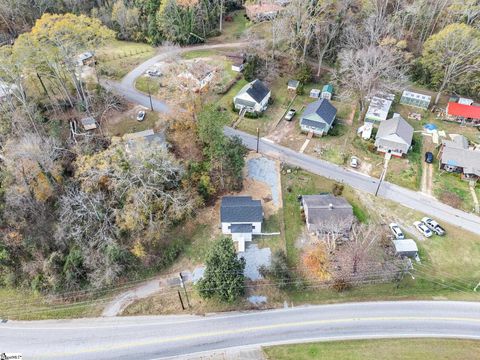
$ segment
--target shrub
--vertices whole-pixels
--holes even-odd
[[[344,188],[344,185],[342,184],[334,183],[332,189],[332,193],[336,196],[341,196],[343,192]]]
[[[293,287],[294,283],[295,276],[291,271],[288,266],[288,260],[284,251],[278,250],[273,253],[271,263],[269,268],[263,266],[259,268],[259,272],[263,277],[268,278],[274,281],[276,285],[279,289],[285,289]]]

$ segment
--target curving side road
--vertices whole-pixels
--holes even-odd
[[[371,193],[375,193],[378,183],[378,179],[342,167],[295,151],[271,142],[265,139],[261,139],[259,149],[261,153],[274,157],[294,166],[298,166],[306,170],[325,177],[346,183],[354,188]],[[382,197],[393,201],[405,206],[433,216],[437,219],[463,228],[473,233],[480,234],[480,217],[451,207],[427,195],[404,188],[387,182],[383,182],[378,195]],[[107,80],[102,81],[103,85],[120,94],[130,101],[137,103],[146,107],[150,107],[150,101],[148,96],[136,90],[134,85],[135,79],[146,71],[149,67],[158,62],[180,53],[194,49],[232,48],[245,46],[245,42],[232,43],[175,48],[168,49],[141,64],[124,77],[120,83]],[[249,149],[256,149],[256,137],[225,126],[225,134],[229,136],[239,136]],[[164,112],[170,112],[168,105],[161,101],[152,97],[152,104],[155,111]]]
[[[0,352],[21,352],[26,359],[104,360],[109,359],[156,359],[223,349],[285,343],[359,338],[400,337],[450,337],[480,339],[480,303],[462,302],[435,302],[402,301],[398,302],[378,302],[325,305],[256,312],[222,314],[203,317],[191,316],[175,316],[83,319],[74,320],[25,322],[9,322],[0,324]]]

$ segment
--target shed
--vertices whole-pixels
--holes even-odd
[[[320,89],[312,89],[310,92],[309,96],[312,98],[316,98],[318,99],[320,97],[321,91]]]
[[[86,130],[93,130],[97,128],[97,125],[95,119],[92,117],[87,117],[80,120],[80,121],[85,131]]]
[[[418,248],[415,241],[411,239],[405,239],[401,240],[393,240],[393,244],[395,249],[395,255],[398,256],[403,257],[416,258],[418,255]]]
[[[402,94],[400,101],[401,104],[417,107],[424,109],[428,109],[429,106],[431,101],[431,96],[423,94],[413,92],[405,90]]]
[[[298,88],[300,84],[301,83],[297,80],[290,79],[292,80],[289,80],[287,85],[287,89],[290,90],[296,91]]]
[[[365,116],[365,122],[369,122],[376,123],[386,120],[392,104],[391,100],[384,99],[380,97],[374,96],[371,101],[368,108],[367,112]]]
[[[333,95],[333,85],[329,84],[326,84],[322,89],[321,96],[319,96],[323,99],[331,100],[331,99]]]

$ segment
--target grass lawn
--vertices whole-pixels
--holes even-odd
[[[153,78],[148,76],[141,76],[136,79],[135,84],[135,88],[140,91],[149,94],[147,93],[156,94],[160,89],[160,81],[158,77]]]
[[[64,303],[53,304],[47,303],[46,299],[39,295],[35,294],[31,291],[18,289],[0,288],[0,319],[32,320],[74,318],[99,316],[103,308],[102,305],[105,302],[101,299],[91,301],[87,301],[70,304],[62,304]]]
[[[182,53],[181,56],[184,59],[191,60],[191,59],[207,57],[211,57],[216,55],[219,53],[215,50],[208,49],[204,49],[202,50],[192,50]]]
[[[139,64],[155,55],[155,49],[147,44],[114,40],[96,51],[96,56],[98,64],[97,67],[100,75],[106,76],[113,79],[118,80],[125,76],[125,75]]]
[[[159,113],[153,112],[146,110],[146,116],[144,120],[140,122],[136,120],[137,112],[130,112],[120,119],[114,123],[110,123],[106,122],[105,127],[109,135],[114,136],[122,136],[128,133],[132,133],[142,131],[149,129],[156,128],[157,124],[159,121]]]
[[[262,231],[265,233],[271,233],[280,232],[280,235],[264,236],[260,236],[255,239],[255,243],[257,243],[259,248],[269,247],[273,253],[277,250],[285,250],[285,246],[283,226],[283,210],[281,209],[274,214],[265,219],[262,226]]]
[[[480,352],[480,341],[453,339],[427,339],[391,339],[336,341],[268,347],[263,349],[268,360],[294,360],[324,359],[347,360],[367,360],[378,359],[401,360],[428,360],[432,359],[441,360],[452,360],[457,359],[470,360],[477,359]]]
[[[331,192],[335,182],[325,178],[303,171],[294,172],[282,175],[282,187],[284,210],[285,232],[286,249],[289,262],[292,266],[297,266],[299,259],[299,251],[295,246],[296,241],[305,228],[305,222],[302,218],[298,196],[302,195],[317,194],[323,192]],[[363,221],[368,221],[370,215],[367,209],[362,205],[358,196],[352,188],[345,186],[342,195],[352,204],[355,214]]]
[[[207,43],[222,43],[230,41],[238,41],[242,36],[246,29],[250,27],[252,23],[247,19],[245,17],[245,10],[239,10],[226,14],[226,16],[231,16],[233,21],[224,21],[222,34],[216,37],[209,38]]]

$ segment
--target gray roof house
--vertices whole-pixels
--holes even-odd
[[[443,140],[440,152],[440,169],[450,172],[460,173],[463,179],[469,180],[478,179],[480,178],[480,150],[469,149],[468,141],[463,135],[457,135],[451,140]]]
[[[320,194],[318,195],[302,195],[302,204],[305,215],[305,218],[308,231],[320,235],[334,233],[342,237],[347,238],[354,221],[353,208],[344,197],[338,197],[331,194]]]
[[[231,234],[233,241],[237,243],[237,248],[239,252],[245,251],[245,242],[252,242],[252,235],[261,234],[261,228],[264,215],[262,205],[260,200],[254,200],[249,196],[224,196],[221,202],[220,213],[220,217],[222,232],[224,234]]]
[[[237,110],[249,112],[254,113],[260,113],[266,110],[268,105],[269,100],[272,93],[264,83],[257,79],[245,85],[233,99],[234,105]]]
[[[398,114],[394,114],[392,118],[381,122],[376,135],[375,145],[378,152],[390,153],[394,156],[400,157],[408,152],[411,146],[414,131],[413,127]]]
[[[329,100],[325,99],[320,99],[307,105],[301,117],[300,122],[300,126],[302,131],[307,132],[311,132],[315,135],[322,136],[328,133],[328,132],[333,125],[333,123],[336,117],[337,109],[331,104]]]

